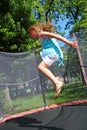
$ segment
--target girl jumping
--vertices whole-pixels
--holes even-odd
[[[63,61],[63,56],[61,51],[58,45],[58,44],[55,39],[57,39],[65,43],[74,48],[77,48],[77,44],[75,42],[67,40],[67,39],[60,35],[54,32],[54,28],[52,24],[49,22],[45,23],[43,23],[35,24],[29,27],[28,31],[30,36],[34,39],[40,39],[42,46],[42,52],[41,50],[40,54],[42,58],[42,59],[41,63],[38,65],[38,69],[43,73],[54,83],[56,92],[55,95],[55,97],[57,97],[61,91],[61,87],[62,87],[64,82],[62,81],[58,78],[49,70],[49,66],[51,66],[54,62],[58,62],[57,63],[59,67],[62,63]]]

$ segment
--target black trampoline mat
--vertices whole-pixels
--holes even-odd
[[[3,124],[0,125],[0,130],[87,130],[87,105],[80,105],[82,106],[78,105],[80,106],[70,106],[62,107],[51,109],[46,110],[35,113],[20,117],[12,119],[7,121]]]

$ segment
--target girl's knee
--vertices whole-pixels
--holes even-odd
[[[41,70],[41,68],[42,68],[40,64],[39,64],[37,68],[39,69],[37,70]]]
[[[43,70],[44,68],[48,68],[48,65],[44,62],[42,61],[38,66],[38,70]]]

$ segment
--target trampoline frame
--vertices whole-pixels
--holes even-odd
[[[42,107],[34,109],[28,111],[22,112],[15,114],[14,114],[4,117],[0,120],[0,124],[2,124],[9,120],[13,119],[24,116],[26,115],[35,113],[40,112],[46,110],[58,108],[68,106],[72,106],[82,104],[87,104],[87,99],[83,99],[85,100],[78,100],[67,102],[56,104],[52,104],[45,107]]]

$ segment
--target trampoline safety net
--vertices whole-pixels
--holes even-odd
[[[61,101],[62,93],[58,99],[54,99],[54,85],[48,78],[38,71],[37,66],[37,65],[40,61],[41,60],[40,57],[35,54],[35,52],[27,51],[29,52],[13,53],[0,52],[0,116],[3,115],[4,117],[7,116],[17,113],[25,111],[34,109],[35,108],[39,108],[45,106],[47,102],[47,105],[55,103],[58,103],[60,97],[60,101]],[[67,101],[71,101],[74,96],[77,97],[74,99],[79,99],[80,96],[82,100],[84,94],[86,98],[85,88],[86,89],[84,86],[82,89],[84,88],[84,92],[83,93],[80,92],[81,88],[80,89],[80,84],[78,85],[79,84],[74,85],[70,84],[70,88],[68,85],[66,88],[67,83],[76,81],[82,81],[78,78],[75,78],[73,81],[71,76],[73,76],[69,68],[69,64],[68,67],[68,71],[66,68],[67,64],[65,61],[65,65],[62,67],[63,66],[58,67],[55,65],[54,65],[51,67],[50,68],[53,73],[55,73],[55,76],[59,76],[65,78],[66,84],[65,86],[66,90],[63,87],[63,97],[65,96]],[[66,72],[66,69],[69,74],[68,79],[65,74],[65,76],[64,77],[64,72]],[[78,95],[80,95],[79,98]],[[76,90],[77,87],[77,92]],[[66,96],[67,94],[67,98]]]
[[[37,107],[39,107],[43,105],[43,101],[41,91],[41,87],[39,75],[37,68],[37,64],[36,60],[35,55],[33,52],[13,53],[8,53],[0,52],[0,112],[4,115],[12,114],[18,112],[31,109]],[[39,99],[39,103],[38,101]]]

